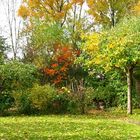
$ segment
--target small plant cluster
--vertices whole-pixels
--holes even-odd
[[[90,94],[88,92],[84,93],[84,97],[82,99],[80,94],[72,93],[68,88],[64,87],[63,87],[60,89],[56,89],[55,87],[48,84],[44,85],[41,85],[35,84],[33,87],[25,91],[17,91],[13,92],[14,103],[14,107],[17,109],[18,113],[27,114],[58,114],[67,113],[78,114],[85,113],[92,104],[92,98]]]

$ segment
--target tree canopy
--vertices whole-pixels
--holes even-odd
[[[128,86],[132,85],[131,84],[132,75],[134,67],[139,63],[140,59],[140,37],[139,39],[140,33],[140,18],[138,17],[127,17],[121,22],[113,28],[107,31],[105,31],[101,33],[95,33],[87,37],[87,40],[85,44],[84,50],[88,53],[89,57],[88,62],[87,60],[87,65],[91,66],[94,65],[99,65],[99,66],[104,68],[106,72],[107,71],[117,68],[117,69],[121,69],[127,74],[128,78]],[[129,113],[131,112],[129,109]]]
[[[88,5],[90,9],[89,8],[89,12],[93,17],[95,21],[96,22],[101,25],[110,27],[112,26],[116,26],[114,25],[119,22],[120,19],[127,15],[131,13],[131,11],[130,13],[132,7],[136,4],[137,0],[118,0],[120,1],[114,0],[87,0]]]

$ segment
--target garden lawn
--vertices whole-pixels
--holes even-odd
[[[33,116],[11,117],[0,117],[0,140],[140,140],[140,125],[133,123],[132,120],[134,118],[130,118],[131,122],[129,122],[129,117],[124,116],[122,117],[111,117],[107,114],[95,115],[85,115],[84,116],[78,115],[66,115],[58,116],[60,115],[37,116]]]

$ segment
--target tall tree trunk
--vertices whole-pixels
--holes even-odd
[[[127,84],[128,88],[127,97],[127,114],[132,114],[132,79],[133,69],[132,68],[128,68],[127,73]]]

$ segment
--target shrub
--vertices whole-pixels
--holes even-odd
[[[10,61],[4,64],[0,65],[0,89],[1,95],[0,93],[1,106],[1,110],[6,109],[4,108],[9,108],[11,107],[13,102],[10,101],[13,99],[12,94],[13,92],[17,92],[17,96],[18,94],[19,90],[20,91],[20,97],[24,98],[23,97],[23,94],[25,97],[25,94],[21,93],[21,91],[24,91],[24,93],[27,89],[32,87],[33,83],[37,81],[37,77],[38,73],[36,68],[32,65],[28,64],[23,64],[22,62],[14,61]],[[24,105],[23,105],[24,107],[26,106]],[[11,106],[10,104],[11,102]]]
[[[123,88],[122,86],[120,92],[117,93],[117,99],[116,97],[117,102],[117,106],[123,109],[126,109],[127,107],[127,91],[126,93],[127,86],[123,86]],[[139,108],[139,98],[136,92],[135,84],[134,86],[133,84],[132,92],[132,96],[133,108]]]
[[[85,108],[85,112],[87,109],[87,111],[93,107],[93,102],[95,90],[91,87],[89,87],[85,89],[85,96],[84,100]]]
[[[21,90],[19,91],[14,91],[13,94],[12,94],[15,101],[14,104],[15,109],[19,112],[17,113],[25,114],[29,114],[27,115],[34,113],[34,109],[32,108],[30,99],[29,98],[30,93],[29,90]]]
[[[65,113],[69,110],[67,110],[68,106],[69,98],[70,91],[65,87],[62,87],[62,89],[58,89],[57,92],[58,93],[54,96],[53,96],[49,109],[50,107],[50,112],[53,113],[58,113],[56,114],[61,113]]]
[[[11,106],[12,108],[12,106],[14,102],[14,98],[9,94],[11,93],[4,91],[6,92],[1,92],[0,95],[0,114],[4,114],[6,110],[8,110]]]
[[[109,107],[114,106],[112,105],[116,103],[114,102],[116,98],[116,94],[111,87],[101,87],[103,86],[99,87],[96,89],[95,90],[93,95],[93,99],[96,104],[97,108],[98,106],[99,108],[101,101],[102,103],[105,107]]]
[[[81,112],[82,112],[80,108],[82,107],[80,107],[81,105],[81,101],[80,103],[79,95],[76,93],[70,93],[69,98],[68,106],[67,109],[70,114],[81,114]]]
[[[19,112],[22,113],[27,114],[38,113],[56,114],[65,113],[78,114],[85,113],[92,107],[93,103],[93,96],[94,92],[93,88],[89,88],[85,89],[81,92],[75,93],[70,92],[70,91],[68,88],[64,87],[61,89],[57,89],[53,86],[46,84],[48,85],[41,85],[35,84],[33,87],[25,91],[20,91],[13,93],[14,98],[15,100],[15,104],[18,109]]]
[[[14,90],[21,90],[26,89],[32,87],[33,83],[37,81],[37,73],[38,73],[36,68],[32,65],[28,64],[24,64],[21,62],[15,61],[11,61],[7,63],[6,64],[0,65],[0,79],[1,81],[0,86],[0,90],[4,91],[5,90],[11,91]]]
[[[43,86],[36,84],[33,86],[34,87],[30,89],[29,99],[31,102],[32,108],[33,108],[41,112],[47,112],[48,110],[48,106],[51,102],[53,98],[57,93],[56,89],[52,86],[48,85],[43,85]]]
[[[70,93],[69,95],[68,110],[70,113],[75,114],[83,114],[85,113],[92,107],[93,103],[93,88],[86,88],[88,89],[83,89],[83,90],[76,93]]]
[[[23,91],[15,91],[13,94],[13,96],[15,100],[15,105],[20,113],[28,114],[37,113],[63,113],[67,112],[68,97],[66,91],[62,90],[58,90],[54,88],[56,87],[49,85],[41,85],[35,84],[33,87],[27,90]]]

